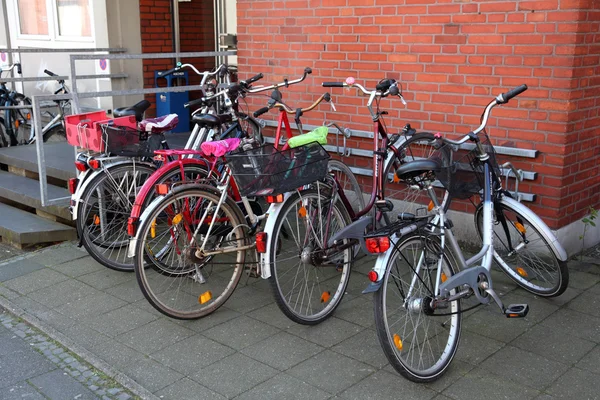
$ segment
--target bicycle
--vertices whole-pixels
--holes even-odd
[[[112,157],[79,155],[80,160],[85,157],[85,165],[95,165],[94,172],[86,179],[79,192],[73,208],[74,219],[76,219],[81,241],[92,257],[105,266],[120,271],[133,271],[133,264],[127,256],[128,232],[127,227],[128,217],[134,205],[133,200],[154,174],[162,162],[155,157],[154,150],[169,150],[168,143],[162,133],[166,129],[162,128],[148,138],[154,140],[154,146],[144,149],[140,154],[130,153],[125,160],[121,161]],[[216,116],[208,113],[215,108],[220,97],[213,92],[217,86],[211,85],[205,93],[207,97],[202,101],[187,102],[186,108],[201,102],[204,106],[192,114],[192,120],[196,125],[187,141],[186,148],[198,148],[203,141],[211,139],[218,127],[224,124],[232,125],[227,134],[243,135],[250,131],[250,135],[260,135],[260,128],[256,122],[248,118],[242,118],[234,111],[231,101],[227,105],[227,114]],[[200,176],[206,176],[208,169],[201,161],[189,163],[195,164],[181,176],[175,165],[168,162],[174,162],[176,158],[167,157],[163,159],[171,168],[162,171],[157,183],[179,179],[195,179]],[[223,65],[212,72],[199,73],[192,65],[184,64],[166,72],[162,76],[188,66],[203,76],[202,85],[208,86],[207,79],[219,75],[226,76],[227,67]],[[253,80],[258,80],[262,76],[256,76]],[[153,191],[146,201],[151,200]],[[143,156],[138,161],[135,156]],[[243,122],[243,128],[238,121]],[[79,208],[79,204],[85,205]]]
[[[447,369],[456,353],[460,339],[462,315],[465,311],[483,304],[495,303],[507,318],[524,318],[530,309],[527,304],[504,305],[494,289],[490,272],[493,260],[520,286],[537,295],[551,297],[561,295],[568,285],[566,253],[548,227],[531,210],[512,198],[509,192],[503,188],[499,169],[493,147],[485,130],[492,108],[506,102],[528,89],[525,84],[498,96],[485,107],[480,126],[457,141],[437,135],[438,151],[433,157],[405,164],[396,171],[398,178],[425,188],[434,203],[433,213],[421,215],[401,213],[396,222],[366,236],[363,240],[372,253],[379,254],[375,265],[368,275],[371,283],[363,293],[373,293],[374,310],[377,333],[382,348],[391,365],[404,377],[415,382],[430,382],[439,378]],[[437,178],[452,197],[466,199],[478,194],[482,200],[475,214],[476,227],[482,239],[482,248],[476,255],[466,260],[451,230],[452,225],[433,191],[433,183]],[[460,146],[469,141],[476,145],[473,149],[461,155]],[[473,298],[475,305],[464,310],[462,301]],[[511,169],[515,177],[520,180],[520,173],[509,163],[502,165]]]
[[[31,144],[35,143],[36,137],[34,126],[31,122],[31,111],[30,107],[32,103],[30,99],[24,95],[15,91],[10,91],[6,86],[5,82],[0,82],[0,104],[7,107],[16,106],[29,106],[29,108],[11,109],[5,109],[4,118],[0,118],[0,122],[3,130],[0,134],[0,145],[5,147],[26,144]],[[58,109],[57,113],[46,112],[52,119],[42,127],[42,136],[44,142],[53,141],[66,141],[66,135],[63,123],[66,109],[70,101],[68,100],[59,100],[55,102]],[[59,87],[53,94],[68,94],[68,89],[63,79],[57,80]],[[16,63],[0,72],[9,72],[16,68],[18,74],[21,74],[21,63]],[[46,69],[43,72],[50,76],[59,76]],[[10,140],[6,140],[5,135]],[[29,132],[28,136],[25,132]]]
[[[267,202],[278,201],[282,192],[273,188],[269,190],[262,184],[258,186],[251,184],[255,177],[255,170],[264,175],[284,175],[288,172],[284,163],[282,172],[272,168],[261,168],[253,156],[261,155],[267,166],[282,153],[287,155],[288,160],[301,153],[298,148],[291,149],[287,143],[278,149],[271,145],[246,149],[241,154],[227,156],[228,164],[217,177],[216,187],[213,183],[198,182],[173,186],[166,195],[157,198],[146,209],[140,218],[135,237],[131,240],[130,249],[135,258],[135,270],[139,285],[147,300],[160,312],[171,317],[181,319],[196,319],[214,312],[231,296],[241,277],[245,266],[254,277],[261,273],[257,261],[247,261],[247,251],[260,245],[260,235],[256,235],[257,243],[250,243],[250,238],[256,234],[266,216],[256,201],[252,202],[245,196],[267,195]],[[235,158],[242,169],[250,172],[249,180],[240,184],[239,177],[233,179],[231,158]],[[298,112],[276,101],[271,107],[280,108],[280,121],[284,121],[283,113],[294,114]],[[313,109],[328,96],[324,94],[310,106],[300,110],[303,114]],[[223,154],[213,154],[213,171],[219,167],[217,161]],[[354,180],[355,191],[360,189],[353,175],[347,181]],[[153,256],[148,268],[145,258],[149,255]],[[328,173],[327,159],[321,172]],[[312,182],[316,177],[310,175],[306,183]],[[294,185],[303,185],[302,181],[296,180]],[[307,133],[315,137],[319,133]],[[205,158],[212,155],[204,153]]]
[[[386,113],[379,108],[379,100],[390,95],[403,98],[398,83],[391,79],[383,79],[374,90],[369,91],[349,77],[345,83],[323,83],[323,87],[354,87],[369,96],[367,105],[373,124],[372,189],[368,204],[356,211],[348,201],[348,191],[341,187],[335,176],[327,185],[319,184],[310,189],[289,194],[282,203],[271,206],[262,239],[266,244],[261,256],[261,270],[264,278],[268,278],[278,306],[287,317],[298,323],[311,325],[319,323],[330,317],[340,303],[349,280],[355,245],[367,229],[373,230],[378,226],[389,222],[386,214],[394,209],[394,205],[386,195],[386,191],[390,185],[389,177],[393,168],[430,152],[434,135],[427,133],[417,133],[407,124],[401,134],[389,135],[383,117]],[[406,210],[413,205],[415,189],[410,185],[403,185],[395,194],[401,208]],[[281,234],[284,229],[292,233],[288,238]],[[372,108],[376,100],[377,109]]]

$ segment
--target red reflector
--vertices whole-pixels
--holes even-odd
[[[259,253],[264,253],[266,252],[267,238],[267,233],[265,232],[260,232],[256,234],[256,248]]]
[[[276,203],[282,203],[284,198],[283,194],[279,194],[275,196],[267,196],[266,199],[267,203],[271,204]]]
[[[167,194],[169,190],[169,186],[166,184],[156,184],[155,187],[156,193],[160,195],[165,195]]]
[[[81,172],[85,172],[88,168],[88,167],[85,163],[80,161],[76,161],[75,164],[77,170]]]
[[[371,253],[383,253],[387,251],[390,247],[390,242],[388,237],[377,237],[373,238],[367,238],[366,243],[367,251]]]
[[[368,274],[368,279],[372,282],[377,282],[378,278],[378,273],[373,270],[371,270]]]
[[[89,160],[88,161],[88,165],[93,169],[98,169],[100,167],[100,163],[99,160],[91,159]]]
[[[77,178],[70,178],[68,182],[68,188],[70,193],[73,194],[75,193],[77,185]]]
[[[135,228],[136,222],[136,218],[130,217],[128,218],[127,231],[128,235],[133,237],[134,235],[135,237],[136,226]]]

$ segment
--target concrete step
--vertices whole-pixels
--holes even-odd
[[[74,148],[66,142],[61,143],[45,143],[44,148],[45,162],[47,174],[50,177],[65,181],[76,176],[76,172],[74,164],[75,157]],[[5,148],[0,148],[0,163],[36,173],[38,172],[38,165],[36,147],[35,145],[24,145]]]
[[[71,215],[68,209],[69,202],[68,198],[64,201],[64,205],[60,206],[52,206],[42,207],[39,181],[10,173],[5,171],[0,171],[0,197],[40,210],[67,220],[71,220]],[[67,197],[71,196],[68,190],[60,187],[48,184],[47,191],[49,199],[54,199]]]
[[[77,238],[76,229],[56,222],[51,221],[19,209],[10,206],[6,204],[0,203],[0,235],[4,241],[19,246],[40,243],[56,242],[70,240],[74,240]]]

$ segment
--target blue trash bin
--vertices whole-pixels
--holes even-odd
[[[177,126],[172,132],[190,132],[190,113],[188,109],[184,108],[184,104],[189,101],[189,92],[160,92],[156,94],[156,108],[157,116],[161,116],[176,113],[179,118],[179,122]],[[187,71],[178,71],[163,77],[162,74],[165,71],[155,71],[155,87],[171,87],[188,85],[188,75]]]

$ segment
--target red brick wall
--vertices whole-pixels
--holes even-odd
[[[179,3],[180,31],[180,42],[181,52],[214,51],[213,14],[213,3],[201,0],[194,0],[191,2]],[[171,0],[140,0],[141,33],[143,53],[169,53],[175,51],[173,37],[172,14]],[[155,88],[154,71],[165,70],[175,67],[175,59],[147,59],[143,61],[144,79],[144,88]],[[185,63],[191,63],[201,71],[214,68],[214,57],[198,59],[181,59]],[[155,95],[147,95],[146,99],[152,103],[152,107],[147,114],[151,116],[155,114]],[[197,84],[200,80],[192,71],[188,71],[190,78],[190,84]],[[195,93],[190,93],[190,98],[195,98]]]
[[[493,0],[238,0],[239,63],[243,78],[262,71],[267,82],[300,75],[306,65],[314,69],[313,77],[306,82],[286,90],[289,94],[284,96],[293,106],[307,104],[325,90],[319,86],[322,81],[341,81],[351,75],[371,89],[383,76],[400,80],[409,106],[403,107],[399,100],[382,100],[382,107],[389,110],[388,127],[395,132],[407,122],[422,130],[462,134],[477,126],[483,107],[497,94],[525,82],[530,89],[506,106],[496,108],[488,125],[495,144],[538,150],[540,155],[534,160],[513,157],[511,161],[521,168],[538,172],[538,178],[532,183],[525,181],[523,191],[539,194],[531,206],[555,229],[578,219],[585,213],[588,205],[600,206],[598,168],[598,126],[600,102],[600,34],[600,2],[596,0],[497,1]],[[339,112],[333,113],[327,104],[304,118],[304,122],[318,124],[327,119],[343,122],[357,129],[370,130],[370,121],[364,100],[354,90],[330,89]],[[251,104],[255,109],[264,105],[264,98],[254,98]],[[360,143],[361,147],[370,148],[370,143]]]

